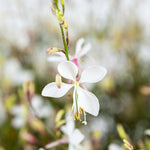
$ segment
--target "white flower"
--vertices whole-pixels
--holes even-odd
[[[84,41],[86,41],[82,38],[80,38],[77,42],[75,51],[75,55],[73,56],[69,55],[70,60],[73,61],[78,67],[78,59],[85,55],[90,50],[91,46],[91,44],[87,43],[88,44],[84,45]],[[58,62],[65,61],[66,59],[65,55],[63,53],[57,52],[58,53],[54,53],[53,55],[48,58],[48,61],[53,62]]]
[[[108,150],[123,150],[123,149],[120,145],[113,143],[111,143],[108,148]]]
[[[66,118],[66,125],[62,126],[61,128],[62,132],[63,132],[68,136],[69,140],[69,150],[76,150],[81,148],[80,144],[84,138],[84,135],[79,131],[81,130],[75,129],[75,126],[73,118],[69,116],[71,115],[69,115],[70,113],[71,112],[67,113]]]
[[[40,148],[37,150],[44,150],[46,149]]]
[[[15,117],[11,120],[13,121],[11,122],[13,127],[17,128],[18,129],[24,126],[26,122],[27,116],[27,108],[25,106],[21,105],[16,105],[15,107],[14,105],[10,111],[10,113]]]
[[[84,83],[94,83],[99,81],[103,79],[107,72],[105,68],[98,66],[93,66],[86,69],[81,73],[81,77],[79,80],[77,77],[78,73],[78,69],[76,65],[73,63],[69,61],[66,61],[61,63],[58,66],[58,71],[60,75],[67,79],[72,80],[72,84],[61,83],[61,87],[59,89],[55,82],[50,83],[43,88],[42,94],[43,96],[59,98],[63,96],[73,87],[74,87],[73,98],[73,104],[72,109],[74,113],[74,119],[80,120],[81,122],[81,115],[83,114],[85,118],[83,123],[87,122],[86,121],[86,115],[85,111],[95,116],[97,116],[99,112],[99,102],[96,96],[92,93],[80,87]]]
[[[150,129],[146,129],[144,133],[146,133],[144,134],[150,136]]]
[[[13,84],[18,85],[24,83],[26,81],[33,80],[34,76],[33,76],[32,72],[31,72],[28,70],[23,70],[23,69],[20,64],[19,61],[18,61],[15,59],[10,59],[10,60],[6,62],[4,70],[4,75],[8,80],[9,78],[11,82],[12,81]]]
[[[47,118],[51,116],[53,110],[51,106],[48,102],[49,101],[44,101],[39,95],[35,95],[32,100],[31,103],[33,108],[35,112],[33,113],[36,113],[37,116],[41,118]]]

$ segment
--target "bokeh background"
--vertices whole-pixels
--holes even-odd
[[[98,118],[87,114],[88,125],[84,127],[81,123],[76,122],[77,126],[86,137],[82,143],[83,150],[119,150],[123,149],[123,142],[117,130],[117,125],[121,124],[128,135],[132,144],[134,145],[135,149],[141,149],[150,150],[150,56],[150,0],[70,0],[66,0],[66,6],[65,17],[68,24],[70,45],[69,43],[69,53],[74,55],[76,43],[79,38],[84,38],[86,43],[90,43],[92,46],[91,51],[80,61],[83,68],[93,64],[101,65],[107,68],[108,73],[104,80],[96,84],[87,86],[99,99],[101,108]],[[46,84],[55,80],[55,75],[57,72],[57,63],[50,62],[47,60],[50,56],[46,54],[46,50],[50,47],[56,47],[63,48],[63,46],[58,21],[51,11],[51,0],[0,0],[0,93],[0,150],[35,150],[50,142],[60,139],[63,135],[60,130],[56,128],[56,122],[55,120],[57,112],[61,109],[66,110],[72,103],[72,98],[68,96],[59,99],[45,98],[41,96],[41,91]],[[32,102],[36,114],[40,119],[34,119],[34,115],[25,98],[23,90],[23,84],[27,81],[32,81],[35,86],[35,93]],[[52,149],[61,150],[68,149],[66,144],[58,146]],[[49,131],[44,128],[45,123]]]

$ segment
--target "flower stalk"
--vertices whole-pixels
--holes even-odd
[[[58,4],[58,0],[53,0],[52,9],[53,12],[57,18],[58,19],[61,32],[63,42],[65,54],[66,55],[66,59],[69,61],[68,46],[69,42],[68,35],[68,28],[65,17],[64,16],[65,8],[65,4],[64,0],[61,0],[62,11],[59,9]],[[65,29],[65,33],[64,35],[64,31]]]
[[[45,146],[46,149],[49,149],[57,146],[61,144],[64,144],[69,143],[69,139],[67,138],[63,138],[61,139],[60,139],[54,142],[50,143]]]
[[[64,31],[62,25],[60,25],[61,32],[64,46],[65,52],[66,57],[69,62],[69,60],[68,49],[65,38]],[[68,33],[68,32],[67,31],[67,33]],[[68,40],[68,37],[67,38]]]

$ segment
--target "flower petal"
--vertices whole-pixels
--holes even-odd
[[[64,78],[73,80],[74,82],[76,80],[77,72],[78,74],[78,69],[75,64],[69,61],[67,61],[60,63],[58,66],[58,71]]]
[[[77,150],[77,148],[73,145],[69,143],[69,147],[68,150]]]
[[[100,107],[99,102],[96,96],[92,93],[79,87],[77,88],[78,98],[78,103],[79,107],[83,108],[85,111],[95,116],[97,116],[99,112]]]
[[[75,53],[75,57],[79,57],[77,56],[79,55],[82,48],[83,42],[84,44],[84,40],[85,39],[81,38],[77,41],[76,46]]]
[[[60,52],[57,52],[55,53],[50,56],[49,56],[47,60],[50,62],[59,62],[67,60],[66,59],[65,55],[64,54]]]
[[[69,138],[71,144],[72,144],[76,146],[77,146],[81,143],[84,138],[84,135],[79,131],[81,130],[75,129]]]
[[[103,67],[97,66],[94,66],[90,67],[86,69],[82,72],[81,77],[79,82],[84,83],[82,82],[90,83],[94,83],[99,81],[103,79],[107,72],[107,70]]]
[[[87,43],[86,45],[83,45],[85,40],[82,38],[78,40],[76,45],[76,49],[75,56],[77,58],[79,58],[86,54],[91,48],[91,44]]]
[[[72,84],[67,84],[62,82],[61,84],[61,88],[58,88],[55,82],[51,82],[53,83],[50,83],[44,87],[44,89],[42,91],[42,96],[50,97],[59,98],[65,95],[73,86]]]
[[[91,48],[91,44],[89,43],[87,43],[87,44],[83,46],[79,54],[78,55],[79,58],[83,56],[88,53],[88,52]]]
[[[64,125],[61,127],[61,131],[65,133],[65,134],[69,136],[72,135],[73,132],[75,127],[74,121],[72,116],[70,116],[71,112],[71,111],[72,110],[68,111],[66,115],[66,120],[65,118],[66,122],[66,125]]]

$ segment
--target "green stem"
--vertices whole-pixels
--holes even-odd
[[[60,25],[61,32],[64,46],[65,51],[67,60],[69,61],[68,50],[68,49],[65,39],[64,31],[62,26]]]
[[[41,119],[36,113],[35,109],[33,107],[31,102],[29,102],[29,106],[33,112],[34,118],[38,119],[39,120],[43,122],[41,123],[43,123],[45,128],[50,135],[52,136],[54,134],[50,131],[52,130],[49,130],[49,127],[45,124],[46,123],[41,120]]]

